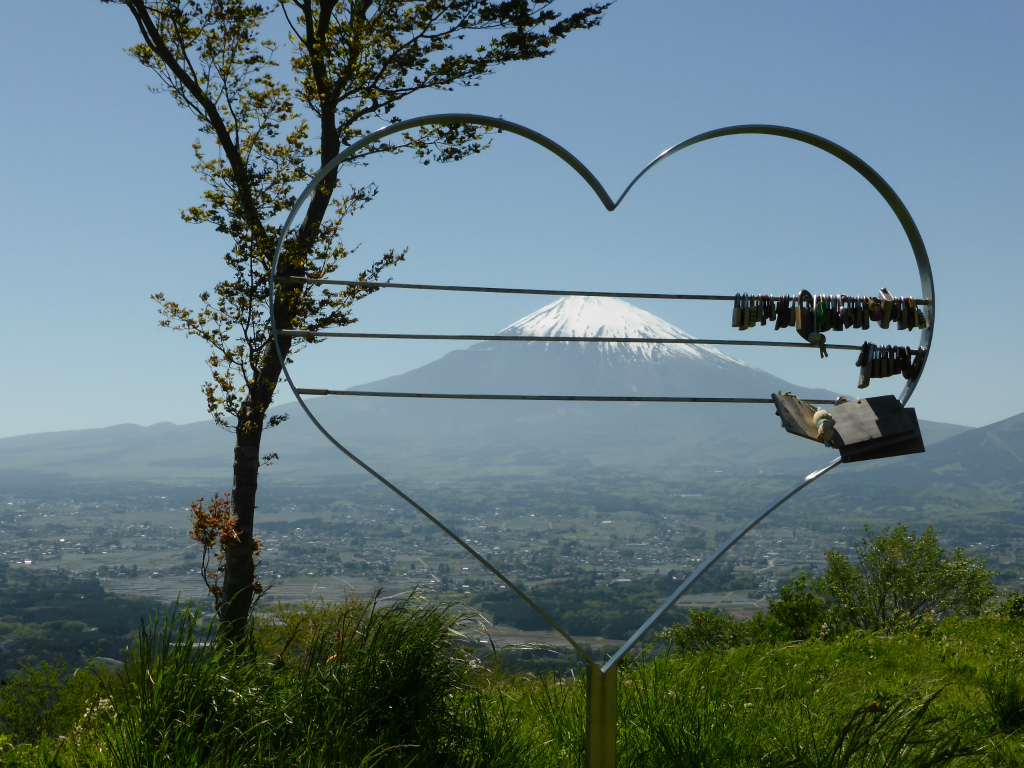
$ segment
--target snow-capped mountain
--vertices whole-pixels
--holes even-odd
[[[804,458],[819,461],[831,455],[820,446],[785,435],[771,405],[447,400],[329,396],[306,399],[316,416],[334,437],[387,476],[438,477],[452,471],[490,472],[494,467],[519,467],[534,473],[563,472],[569,467],[600,467],[621,472],[649,471],[654,467],[731,467],[742,470]],[[791,390],[808,397],[829,397],[828,393],[806,391],[704,344],[523,341],[483,341],[400,375],[354,388],[358,390],[420,393],[737,397],[765,398],[776,390]],[[75,467],[94,478],[120,473],[141,479],[229,476],[231,438],[207,422],[181,426],[123,427],[11,439],[0,456],[11,466],[61,473]],[[624,301],[609,298],[569,297],[557,300],[498,332],[503,337],[584,337],[644,339],[692,339],[686,332]],[[273,413],[289,412],[292,419],[265,434],[263,448],[281,454],[282,460],[261,476],[261,484],[274,481],[329,482],[341,472],[360,472],[323,438],[295,404],[274,407]]]
[[[406,472],[410,467],[435,464],[444,456],[444,465],[486,468],[525,461],[542,466],[589,464],[626,468],[630,466],[730,464],[736,466],[814,453],[815,446],[800,440],[787,440],[771,405],[745,404],[443,400],[325,397],[316,399],[313,410],[331,434],[382,471]],[[528,341],[528,337],[563,338],[693,339],[687,333],[623,300],[567,296],[504,328],[496,335],[524,340],[489,340],[447,354],[433,362],[400,375],[353,388],[366,391],[452,394],[767,398],[773,391],[791,391],[810,397],[831,397],[827,392],[801,390],[791,384],[706,345],[665,343]],[[268,440],[284,439],[298,427],[291,422],[268,436]],[[282,444],[279,453],[295,452]]]
[[[695,338],[658,317],[619,299],[606,297],[572,296],[559,299],[499,331],[497,335],[527,337],[578,337],[662,339],[691,340]],[[601,355],[613,355],[647,361],[679,356],[710,363],[723,362],[746,365],[711,346],[699,344],[671,344],[578,342],[595,347]],[[565,342],[543,342],[546,351],[551,344],[560,345]]]
[[[450,353],[423,367],[354,389],[436,393],[661,396],[765,397],[783,387],[793,389],[788,383],[704,344],[662,343],[521,341],[487,341]],[[692,336],[652,314],[619,299],[575,296],[559,299],[499,331],[496,335],[517,338],[579,338],[583,337],[693,340]]]

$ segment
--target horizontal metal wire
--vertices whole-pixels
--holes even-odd
[[[592,396],[570,395],[517,395],[394,392],[295,388],[298,395],[323,396],[330,395],[367,397],[440,399],[499,400],[524,401],[573,401],[596,402],[651,402],[674,403],[722,403],[745,404],[769,404],[773,402],[770,398],[724,398],[702,397],[642,396]],[[803,401],[812,404],[833,404],[834,400],[809,399]]]
[[[290,330],[281,330],[278,335],[297,337],[316,337],[415,340],[497,341],[594,342],[611,343],[721,345],[728,346],[764,346],[815,349],[819,348],[805,343],[750,340],[707,339],[652,338],[616,337],[570,337],[487,335],[419,334],[340,332]],[[861,345],[838,345],[826,344],[827,349],[858,351],[862,349]]]
[[[276,276],[277,281],[325,285],[340,285],[354,287],[389,288],[444,291],[555,296],[582,296],[647,299],[698,300],[735,300],[735,295],[664,294],[658,293],[619,292],[536,289],[502,288],[491,287],[396,283],[391,282],[353,281],[284,276]]]
[[[277,275],[275,279],[281,282],[286,282],[321,285],[341,285],[351,287],[384,288],[464,292],[557,296],[580,296],[645,299],[687,300],[734,301],[737,295],[644,293],[638,292],[620,292],[507,288],[426,284],[414,284],[387,282],[357,281]],[[921,305],[931,305],[930,299],[915,299],[915,303]],[[766,294],[747,294],[752,298]],[[775,297],[782,298],[783,293]]]

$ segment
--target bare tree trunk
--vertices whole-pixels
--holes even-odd
[[[233,516],[237,519],[238,542],[225,549],[223,596],[224,603],[220,610],[220,624],[219,633],[222,638],[233,641],[239,639],[244,635],[254,598],[255,567],[253,553],[253,536],[262,431],[261,427],[244,432],[239,428],[236,432],[236,443],[234,451],[233,478],[231,499]]]
[[[268,350],[258,373],[255,377],[256,382],[241,409],[236,425],[231,502],[233,515],[236,519],[237,543],[226,549],[224,563],[223,604],[219,612],[220,624],[219,633],[221,638],[236,642],[244,636],[255,596],[254,523],[259,470],[261,462],[261,443],[266,417],[282,372],[282,367],[273,350]],[[290,340],[285,340],[282,351],[286,356],[290,347]]]

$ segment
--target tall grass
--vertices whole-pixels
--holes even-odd
[[[620,766],[636,767],[675,766],[693,768],[712,765],[835,768],[850,766],[946,766],[955,758],[973,755],[977,750],[965,741],[959,724],[934,715],[933,706],[944,690],[926,691],[912,689],[899,694],[863,690],[840,677],[773,650],[745,649],[725,654],[708,653],[686,659],[661,659],[631,668],[623,681],[620,708]]]
[[[998,665],[983,677],[982,684],[989,713],[996,728],[1007,733],[1013,733],[1024,729],[1024,660],[1016,658],[1002,665]]]
[[[192,612],[176,612],[145,628],[119,677],[98,680],[88,699],[66,700],[63,712],[81,713],[40,728],[14,717],[29,743],[13,748],[0,742],[0,763],[21,766],[283,766],[584,768],[586,687],[580,675],[511,674],[474,658],[465,641],[470,619],[456,608],[409,600],[387,608],[372,602],[280,608],[254,622],[250,643],[243,650],[221,648]],[[956,766],[1024,766],[1024,664],[1024,621],[991,616],[943,622],[931,635],[851,633],[842,638],[689,653],[648,654],[625,661],[619,675],[618,761],[621,768],[724,766],[783,768],[838,768]]]
[[[450,606],[427,607],[412,599],[387,607],[355,600],[339,606],[310,605],[299,611],[282,611],[256,624],[248,653],[218,645],[211,629],[199,631],[194,613],[171,614],[142,631],[119,684],[110,692],[117,709],[96,732],[95,751],[104,755],[103,764],[125,768],[141,766],[409,766],[513,765],[515,733],[481,703],[479,678],[486,675],[458,643],[466,616]]]

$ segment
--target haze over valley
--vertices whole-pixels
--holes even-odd
[[[448,525],[576,633],[598,644],[624,639],[680,581],[742,524],[806,474],[833,459],[835,451],[785,433],[771,405],[724,404],[445,401],[347,396],[307,398],[315,415],[334,436]],[[188,501],[228,490],[231,437],[209,423],[43,433],[0,440],[0,554],[6,563],[98,574],[107,589],[173,600],[178,595],[205,601],[197,546],[187,539]],[[863,534],[863,527],[905,522],[919,530],[936,523],[947,543],[987,557],[1003,585],[1021,589],[1024,571],[1024,414],[976,430],[922,420],[926,454],[840,467],[776,512],[720,562],[671,616],[692,605],[712,605],[748,616],[797,571],[820,569],[826,549],[848,550]],[[267,435],[263,446],[281,457],[262,474],[255,533],[265,543],[261,579],[272,586],[270,599],[340,598],[348,592],[397,596],[417,590],[437,599],[467,601],[498,624],[497,638],[552,640],[537,617],[462,549],[333,448],[294,404],[280,408],[293,417]],[[421,368],[355,389],[364,391],[663,396],[766,397],[776,390],[830,400],[836,393],[805,389],[746,364],[733,355],[703,344],[488,341],[448,354]],[[500,336],[595,336],[686,340],[686,333],[623,301],[578,297],[558,300],[500,331]]]

